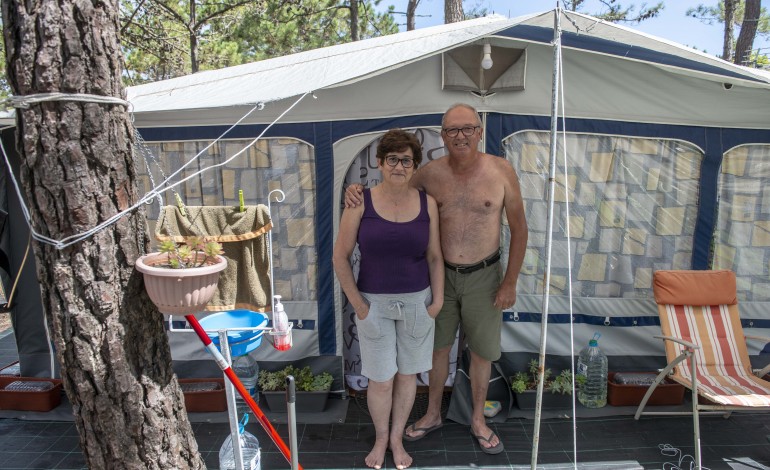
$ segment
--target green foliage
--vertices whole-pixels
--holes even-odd
[[[167,264],[164,266],[176,269],[199,267],[204,265],[213,263],[215,256],[223,253],[221,244],[214,241],[208,241],[202,237],[187,237],[184,243],[180,245],[171,240],[166,240],[160,243],[158,247],[159,252],[167,255]]]
[[[130,85],[182,76],[198,70],[210,70],[347,42],[351,40],[349,2],[340,0],[121,0],[121,38],[126,67],[126,80]],[[377,12],[374,7],[382,0],[359,0],[359,35],[361,39],[398,32],[398,27],[393,18],[393,6],[386,12]]]
[[[607,21],[616,22],[639,23],[646,20],[657,17],[664,8],[664,4],[662,1],[652,6],[648,7],[646,3],[642,3],[638,13],[635,13],[636,7],[634,3],[626,6],[622,5],[616,0],[599,0],[599,3],[603,5],[602,11],[591,13],[588,14]],[[565,0],[565,8],[572,11],[580,11],[585,0]]]
[[[700,4],[687,10],[685,15],[698,19],[705,24],[712,25],[716,23],[723,24],[725,19],[724,1],[720,0],[717,5],[708,5]],[[757,30],[757,35],[764,37],[770,36],[770,15],[764,6],[760,11],[760,15]],[[734,14],[733,23],[735,27],[740,27],[743,22],[745,9],[745,1],[739,1]]]
[[[263,391],[283,391],[286,387],[286,376],[291,375],[295,378],[296,391],[319,391],[330,390],[333,381],[333,377],[330,373],[326,372],[316,375],[313,374],[309,366],[299,369],[291,365],[283,369],[272,372],[261,370],[259,374],[258,383],[259,389]]]
[[[538,383],[538,375],[539,363],[537,359],[532,359],[529,363],[528,373],[520,371],[510,378],[512,390],[517,393],[522,393],[526,390],[536,390]],[[558,376],[552,378],[552,371],[549,369],[544,369],[544,389],[552,393],[568,394],[572,394],[572,374],[570,370],[562,370]],[[575,380],[575,387],[580,388],[585,382],[586,378],[582,375],[578,375]]]

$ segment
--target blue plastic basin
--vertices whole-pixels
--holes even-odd
[[[214,343],[219,346],[219,339],[218,330],[233,328],[250,328],[265,327],[268,321],[268,316],[262,313],[243,309],[214,313],[199,320],[200,324]],[[241,331],[228,331],[227,335],[231,350],[237,345],[252,340],[256,340],[260,341],[265,330],[243,330]]]

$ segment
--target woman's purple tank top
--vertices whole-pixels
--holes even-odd
[[[364,189],[364,212],[359,226],[358,239],[361,261],[357,286],[360,291],[375,294],[392,294],[416,292],[427,288],[430,284],[428,265],[426,255],[429,240],[430,224],[426,194],[420,190],[420,212],[416,218],[407,222],[391,222],[379,216],[374,209],[369,189]]]

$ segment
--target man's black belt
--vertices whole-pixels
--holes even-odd
[[[478,263],[471,265],[456,265],[449,263],[445,261],[444,263],[447,268],[460,274],[468,274],[495,264],[500,261],[500,253],[498,252],[486,259]]]

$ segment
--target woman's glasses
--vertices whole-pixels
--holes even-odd
[[[456,137],[461,131],[464,136],[468,137],[475,133],[476,129],[480,129],[480,126],[468,126],[460,128],[446,128],[442,130],[447,136],[452,137]]]
[[[394,156],[385,156],[385,162],[391,167],[396,167],[399,162],[400,162],[403,168],[411,168],[414,164],[414,160],[411,158],[401,158]]]

